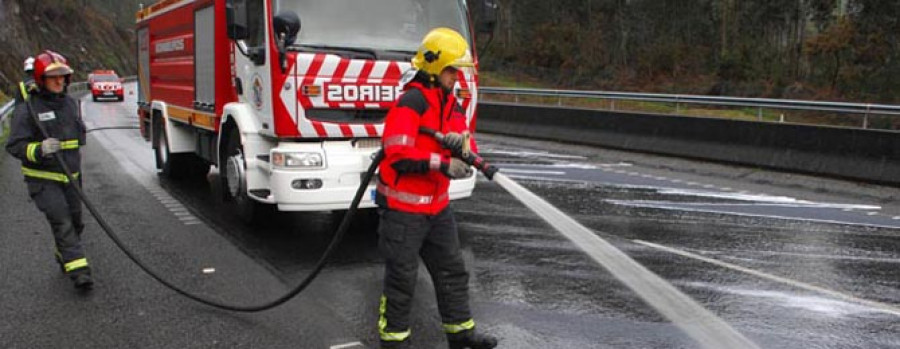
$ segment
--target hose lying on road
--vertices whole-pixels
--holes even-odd
[[[85,196],[79,183],[73,176],[68,166],[63,160],[59,152],[54,153],[54,157],[60,164],[71,185],[75,188],[77,195],[95,218],[109,238],[140,268],[157,281],[176,292],[190,299],[213,307],[231,311],[250,312],[257,312],[267,310],[283,304],[304,290],[316,277],[321,271],[342,240],[358,207],[364,193],[367,188],[378,165],[384,157],[383,151],[379,150],[364,176],[348,211],[344,216],[334,236],[325,251],[321,256],[313,269],[305,279],[284,295],[272,301],[258,305],[239,305],[229,304],[196,295],[182,289],[161,277],[147,266],[139,257],[124,244],[87,197]],[[34,118],[41,132],[45,138],[49,138],[48,133],[33,111],[30,101],[27,105],[29,114]],[[98,128],[93,130],[106,129],[110,128]]]
[[[94,131],[111,130],[124,129],[128,130],[135,129],[140,129],[140,126],[109,126],[105,127],[99,127],[93,128],[86,130],[86,134]]]

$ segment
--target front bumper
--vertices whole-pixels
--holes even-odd
[[[269,182],[271,190],[271,197],[281,211],[315,211],[348,209],[357,190],[361,184],[364,173],[368,168],[377,149],[373,148],[355,148],[350,141],[331,141],[322,143],[313,143],[323,152],[326,166],[322,169],[306,170],[275,168],[269,163],[265,163],[270,172]],[[469,178],[451,181],[449,191],[450,199],[454,200],[471,196],[476,180],[476,175]],[[374,208],[375,179],[374,175],[360,203],[359,208]],[[303,180],[318,179],[322,181],[322,187],[318,189],[296,189],[291,185],[295,180]],[[309,150],[313,149],[309,144],[283,143],[276,149]]]

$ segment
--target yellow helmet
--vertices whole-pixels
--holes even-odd
[[[474,63],[470,54],[468,44],[461,34],[450,28],[437,28],[432,30],[424,37],[420,47],[412,61],[412,65],[417,69],[431,75],[439,75],[445,68],[450,67],[458,68],[465,67],[473,67]]]

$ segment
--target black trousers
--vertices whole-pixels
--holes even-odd
[[[379,233],[379,249],[386,261],[382,305],[382,321],[387,320],[382,332],[401,332],[410,329],[409,315],[416,286],[419,256],[424,263],[434,284],[439,311],[444,324],[458,324],[472,319],[468,298],[468,284],[469,276],[461,254],[457,226],[450,207],[433,216],[413,214],[387,209],[379,209],[380,218]]]
[[[78,262],[86,258],[81,241],[81,234],[85,228],[82,218],[82,204],[72,185],[59,182],[47,181],[27,181],[29,194],[39,210],[44,213],[51,227],[59,257],[64,265],[68,266],[67,273],[74,274],[88,270],[86,263]]]

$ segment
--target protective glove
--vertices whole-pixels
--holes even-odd
[[[470,166],[461,160],[457,158],[451,158],[449,162],[443,162],[441,165],[441,170],[443,174],[452,179],[466,178],[472,175],[472,170]]]
[[[444,148],[448,149],[454,154],[460,154],[463,148],[464,138],[460,133],[451,132],[444,135],[442,141]]]
[[[37,84],[33,81],[27,81],[25,84],[26,91],[30,93],[35,93],[39,91],[39,88]]]
[[[53,153],[59,151],[61,147],[59,139],[53,138],[47,138],[41,142],[41,149],[43,157],[51,157]]]

